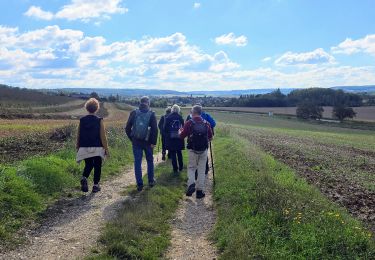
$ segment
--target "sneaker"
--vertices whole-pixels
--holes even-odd
[[[143,185],[138,185],[137,187],[137,191],[139,191],[139,192],[143,190]]]
[[[200,199],[205,197],[205,193],[203,191],[199,190],[198,190],[196,194],[196,198],[199,199]]]
[[[84,192],[88,192],[88,184],[87,179],[86,177],[82,177],[81,182],[80,180],[81,186],[81,191]]]
[[[188,197],[192,196],[192,195],[195,191],[195,184],[194,183],[190,185],[187,190],[186,195],[186,196],[190,196]]]
[[[154,181],[149,182],[149,187],[151,187],[151,188],[155,186],[156,184],[156,180],[152,180]]]
[[[95,184],[92,189],[93,194],[94,193],[98,193],[97,192],[101,191],[101,189],[99,185],[100,184]]]

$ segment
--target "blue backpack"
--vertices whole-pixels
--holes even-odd
[[[145,113],[140,111],[139,109],[136,109],[135,121],[132,128],[131,136],[136,139],[139,140],[148,141],[150,132],[150,128],[149,126],[151,117],[153,113],[152,111],[149,111]]]
[[[180,138],[178,133],[180,128],[181,128],[181,124],[180,120],[176,119],[174,120],[173,120],[167,125],[169,136],[172,139],[178,139]]]

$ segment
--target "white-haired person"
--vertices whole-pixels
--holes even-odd
[[[180,138],[179,133],[179,129],[183,127],[184,123],[184,119],[182,117],[180,113],[180,107],[176,104],[171,107],[171,113],[167,116],[165,118],[164,122],[163,131],[165,135],[165,146],[169,153],[172,163],[174,173],[178,173],[178,172],[183,170],[183,161],[182,152],[185,148],[184,140]]]
[[[76,145],[77,151],[77,162],[84,160],[85,164],[81,181],[81,190],[84,192],[88,192],[88,178],[92,170],[94,169],[94,184],[92,190],[93,193],[100,191],[101,189],[99,185],[101,175],[102,161],[105,157],[109,155],[108,143],[104,126],[103,119],[95,114],[98,112],[100,106],[99,101],[94,98],[91,98],[84,104],[88,114],[80,119],[77,137],[77,141]]]

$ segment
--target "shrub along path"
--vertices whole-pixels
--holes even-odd
[[[217,253],[215,245],[210,241],[208,237],[216,221],[216,213],[213,204],[212,196],[213,186],[212,172],[210,171],[206,180],[206,197],[199,200],[195,198],[195,193],[192,198],[185,197],[181,202],[175,217],[172,222],[172,232],[171,245],[166,255],[166,258],[171,259],[217,259]]]
[[[47,212],[47,220],[38,229],[30,231],[28,235],[29,242],[24,246],[8,253],[4,254],[0,254],[0,259],[72,259],[81,258],[88,254],[90,250],[95,248],[101,230],[106,222],[114,217],[117,211],[128,197],[123,194],[124,189],[131,185],[135,185],[134,173],[133,169],[129,169],[119,176],[104,182],[102,185],[102,191],[96,194],[89,193],[78,198],[65,200],[55,206]],[[143,166],[147,165],[144,161]]]

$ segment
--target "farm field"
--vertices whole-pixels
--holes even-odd
[[[375,170],[375,138],[374,131],[335,127],[306,123],[290,119],[270,118],[265,116],[250,114],[235,114],[223,112],[212,112],[213,116],[230,127],[233,134],[246,140],[251,144],[264,150],[278,160],[286,164],[296,171],[298,175],[305,179],[311,184],[319,188],[321,192],[333,201],[346,208],[354,216],[368,225],[371,230],[375,231],[375,178],[373,174]]]
[[[213,145],[217,180],[214,190],[214,204],[218,216],[210,238],[217,248],[220,259],[231,257],[238,259],[257,257],[272,258],[304,257],[317,258],[348,257],[372,258],[375,254],[374,237],[375,229],[375,180],[372,174],[375,170],[375,140],[374,131],[347,128],[334,124],[319,124],[276,116],[271,118],[261,114],[209,111],[219,124]],[[24,243],[23,229],[26,225],[37,226],[39,213],[48,212],[50,206],[67,197],[79,197],[78,181],[82,168],[74,163],[74,135],[78,117],[84,114],[82,107],[66,111],[56,111],[70,119],[63,120],[45,119],[1,119],[0,127],[9,131],[0,138],[0,145],[2,153],[0,187],[0,204],[7,208],[0,224],[1,248],[12,248],[13,244]],[[102,248],[88,259],[99,259],[126,256],[158,258],[165,255],[170,245],[171,220],[181,198],[186,174],[178,178],[170,176],[170,166],[163,164],[156,169],[161,186],[138,197],[132,187],[123,192],[135,197],[121,206],[118,217],[109,223],[98,238]],[[104,103],[102,111],[105,118],[111,150],[111,158],[104,168],[104,178],[119,173],[120,169],[133,163],[128,140],[124,137],[123,126],[132,107],[118,103]],[[147,250],[132,246],[132,239],[141,245],[147,243]],[[157,216],[163,219],[163,225],[149,216]],[[139,221],[137,214],[146,214],[147,218]],[[183,117],[188,114],[189,108],[183,108]],[[155,109],[159,117],[165,109]],[[13,186],[18,188],[8,193],[4,192]],[[59,211],[53,212],[53,218],[59,218]],[[151,200],[152,195],[153,207],[147,207]],[[120,236],[127,236],[129,240],[122,240]],[[25,204],[15,204],[21,200]],[[132,232],[140,232],[133,237]]]
[[[208,106],[206,109],[208,111],[215,111],[219,110],[222,111],[241,112],[262,113],[267,114],[272,111],[274,114],[285,115],[291,115],[296,116],[296,107],[217,107],[213,108]],[[369,106],[367,107],[357,107],[353,108],[357,115],[353,120],[360,121],[364,121],[375,122],[375,106]],[[332,107],[324,107],[323,118],[332,119]]]

